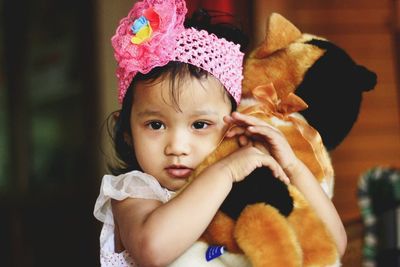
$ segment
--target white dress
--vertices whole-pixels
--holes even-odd
[[[123,200],[130,197],[134,198],[151,199],[158,200],[164,203],[168,201],[172,196],[173,192],[163,188],[153,176],[137,171],[133,171],[128,173],[117,176],[110,175],[106,175],[103,177],[99,195],[95,204],[94,215],[99,221],[103,222],[103,225],[100,236],[100,258],[101,266],[109,267],[116,266],[120,267],[125,266],[133,267],[137,266],[127,252],[115,253],[114,242],[114,221],[111,206],[111,199],[119,200]]]
[[[102,267],[136,267],[138,266],[126,251],[119,253],[115,253],[114,240],[114,222],[111,205],[111,199],[120,200],[128,198],[137,198],[158,200],[164,203],[170,200],[175,193],[162,187],[156,179],[152,176],[139,171],[134,171],[117,176],[109,175],[104,176],[101,184],[100,193],[95,204],[94,215],[99,221],[103,222],[103,225],[100,236],[100,261]],[[206,261],[205,255],[208,248],[208,244],[198,241],[181,256],[175,261],[168,266],[171,267],[228,267],[240,267],[251,266],[243,255],[234,254],[227,252],[218,258],[211,261]]]

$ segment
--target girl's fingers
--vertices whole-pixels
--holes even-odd
[[[227,134],[226,132],[226,137],[230,138],[236,136],[236,135],[240,135],[244,134],[246,130],[244,128],[240,127],[233,127],[232,129],[228,130]]]
[[[257,125],[269,125],[266,123],[262,120],[253,116],[246,115],[238,112],[233,112],[231,118],[236,121],[234,122],[236,123],[240,122],[248,126]]]
[[[253,141],[250,139],[245,135],[240,135],[238,139],[239,143],[239,145],[243,147],[244,146],[254,146]]]
[[[287,161],[287,158],[294,156],[293,151],[292,152],[289,144],[281,131],[262,120],[253,116],[242,114],[238,112],[234,112],[224,120],[227,122],[238,125],[234,131],[230,135],[232,136],[239,135],[239,143],[242,147],[250,144],[257,147],[260,152],[264,154],[263,158],[264,162],[262,164],[272,170],[274,176],[289,185],[290,181],[289,178],[283,170],[280,164]],[[265,146],[265,141],[267,141],[268,147]]]
[[[226,115],[228,116],[224,116],[223,121],[224,119],[224,122],[228,124],[232,124],[234,121],[234,119],[230,116]]]
[[[255,133],[262,135],[266,135],[266,136],[270,135],[272,131],[276,133],[280,133],[280,131],[274,127],[262,120],[253,116],[242,114],[238,112],[233,112],[231,116],[225,116],[224,118],[225,122],[238,125],[239,126],[234,128],[234,132],[229,133],[228,137],[232,137],[235,135],[245,134],[249,136]],[[242,130],[235,129],[239,128]]]
[[[223,119],[225,123],[232,125],[234,125],[234,127],[232,127],[226,132],[225,136],[229,138],[234,137],[234,136],[243,134],[245,131],[245,129],[236,125],[233,124],[235,124],[235,120],[230,116],[223,116],[225,117]]]
[[[289,183],[290,185],[290,180],[286,174],[282,171],[277,178],[281,180],[283,182],[288,185]]]
[[[240,137],[239,135],[239,141],[238,139],[240,146],[244,146],[248,145],[248,140],[245,136],[241,135]]]
[[[280,166],[279,167],[279,173],[277,177],[279,179],[286,184],[290,184],[290,180],[289,178]]]
[[[268,155],[270,155],[271,157],[271,155],[269,151],[262,143],[258,142],[254,142],[254,147],[255,147],[265,154]]]
[[[277,135],[281,135],[281,132],[277,129],[269,125],[261,126],[250,126],[246,129],[252,134],[256,134],[268,137],[276,136]]]
[[[289,184],[290,182],[290,180],[283,170],[279,165],[279,164],[276,163],[278,166],[275,167],[275,170],[273,170],[273,175],[280,180],[286,184]]]
[[[270,131],[277,132],[275,133],[280,133],[280,131],[276,128],[262,120],[253,116],[245,115],[238,112],[234,112],[231,117],[231,118],[235,120],[234,123],[246,128],[250,133],[258,133],[264,135],[271,133]]]
[[[279,164],[271,157],[269,156],[265,156],[264,159],[263,165],[270,168],[274,176],[279,179],[286,184],[290,184],[290,180]]]

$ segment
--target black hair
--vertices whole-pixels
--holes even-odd
[[[133,144],[131,134],[130,116],[133,102],[134,91],[135,83],[140,82],[150,83],[154,82],[159,78],[168,74],[171,82],[170,87],[170,93],[173,104],[179,109],[179,84],[175,87],[175,81],[179,82],[187,76],[199,79],[208,77],[209,73],[201,68],[186,63],[171,61],[167,65],[160,67],[156,67],[146,74],[139,73],[135,76],[128,89],[124,97],[121,109],[112,113],[107,122],[110,135],[112,139],[116,157],[118,162],[108,163],[108,169],[114,176],[134,170],[141,170],[134,153]],[[219,37],[240,45],[242,51],[247,48],[248,38],[236,25],[224,23],[212,23],[213,16],[206,10],[200,9],[193,13],[192,17],[185,21],[185,28],[191,27],[213,33]],[[236,110],[236,102],[228,93],[232,107],[232,111]]]

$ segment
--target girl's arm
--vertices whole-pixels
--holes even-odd
[[[329,230],[335,240],[340,256],[343,256],[347,245],[347,236],[343,224],[332,202],[322,189],[317,180],[308,168],[298,159],[294,164],[284,170],[290,178],[292,184],[296,186],[305,197]]]
[[[164,266],[171,262],[179,256],[195,242],[206,229],[223,201],[231,189],[232,182],[241,180],[258,167],[265,166],[270,167],[275,176],[285,181],[289,180],[279,165],[272,157],[261,152],[256,148],[248,146],[242,148],[207,168],[175,197],[165,204],[155,200],[129,199],[113,202],[113,212],[120,239],[123,246],[140,266]]]
[[[188,186],[174,198],[163,205],[160,201],[129,198],[120,202],[114,201],[113,210],[116,224],[118,224],[120,238],[124,247],[140,266],[164,266],[171,262],[176,258],[198,239],[209,223],[223,200],[230,191],[232,184],[232,179],[221,170],[223,169],[211,168],[206,170],[208,175],[202,175],[197,178]]]
[[[242,144],[244,144],[253,138],[264,139],[269,152],[282,167],[292,183],[302,192],[305,197],[321,219],[325,224],[335,240],[338,250],[341,256],[344,254],[347,244],[347,238],[345,230],[341,220],[332,202],[322,189],[314,176],[308,168],[297,158],[283,134],[277,129],[257,118],[234,112],[231,117],[225,118],[226,122],[242,125],[228,133],[228,137],[236,135],[241,135]]]

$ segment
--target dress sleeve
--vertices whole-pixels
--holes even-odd
[[[94,211],[94,216],[100,221],[113,225],[113,217],[111,207],[111,199],[119,200],[123,200],[127,198],[137,198],[158,200],[164,203],[168,201],[171,197],[172,192],[169,191],[161,186],[153,176],[137,171],[133,171],[128,173],[117,176],[110,175],[106,175],[103,177],[99,195],[96,201]]]

